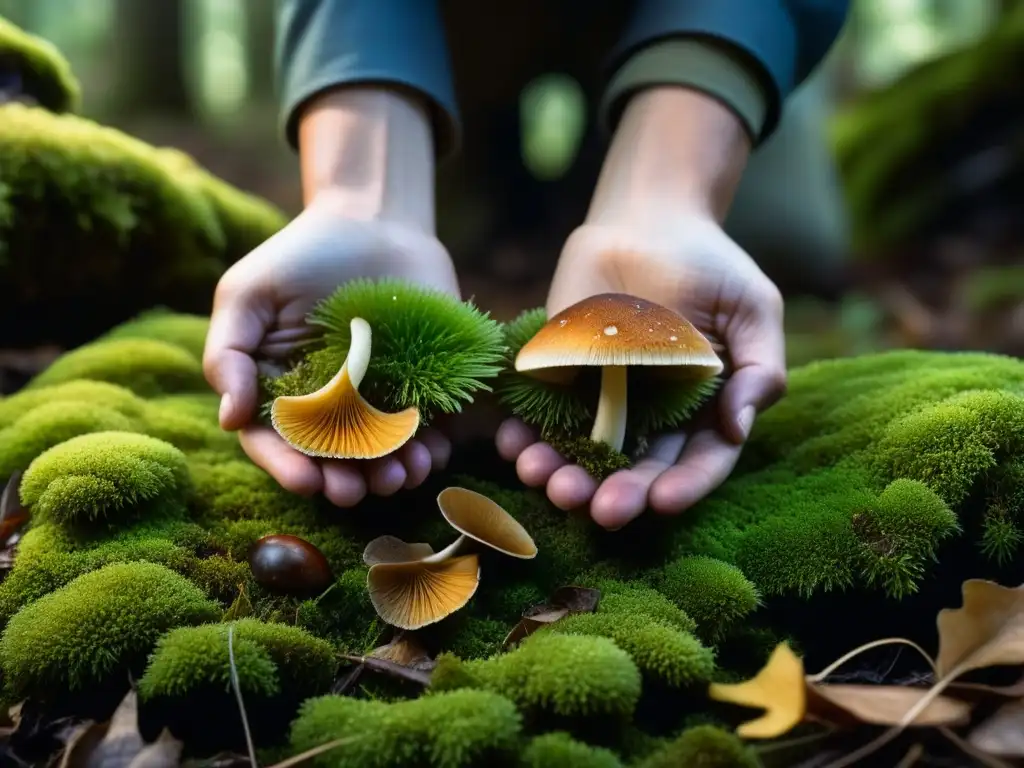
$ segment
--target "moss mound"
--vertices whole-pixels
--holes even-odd
[[[5,73],[19,77],[21,92],[35,100],[42,107],[54,113],[75,111],[79,108],[81,98],[80,85],[63,55],[47,40],[28,33],[0,16],[0,65]]]
[[[57,115],[43,109],[10,102],[0,107],[0,176],[5,180],[0,199],[0,280],[11,288],[0,317],[18,332],[12,343],[56,342],[68,345],[82,343],[149,306],[166,305],[185,312],[206,312],[217,280],[226,267],[283,226],[286,218],[268,205],[224,184],[197,167],[183,172],[184,159],[171,160],[168,153],[122,133],[74,115]],[[61,319],[77,317],[75,324]]]
[[[0,403],[0,467],[26,469],[20,492],[33,517],[11,572],[0,584],[0,657],[9,696],[74,699],[67,709],[90,712],[80,694],[105,686],[122,690],[128,671],[139,679],[144,714],[213,749],[238,748],[241,733],[229,681],[227,634],[231,626],[235,665],[260,746],[299,751],[345,735],[354,739],[314,759],[319,765],[676,765],[745,766],[757,764],[739,741],[708,722],[704,686],[757,665],[779,636],[792,637],[807,648],[819,647],[823,614],[855,601],[876,620],[869,635],[890,634],[889,623],[908,618],[944,581],[998,574],[1014,562],[1024,538],[1024,362],[995,355],[897,352],[817,363],[792,371],[788,397],[762,416],[733,476],[717,492],[679,519],[650,515],[614,534],[551,507],[539,493],[463,476],[439,477],[436,483],[468,486],[493,498],[525,526],[539,546],[536,560],[521,562],[484,554],[482,586],[468,606],[421,636],[438,663],[424,691],[367,673],[344,696],[330,694],[339,654],[364,654],[390,639],[369,602],[361,553],[368,540],[385,533],[442,547],[453,535],[436,510],[437,484],[387,500],[371,499],[342,515],[320,499],[286,493],[216,429],[216,398],[199,384],[196,351],[203,320],[166,312],[142,316],[62,359],[30,387]],[[268,593],[252,578],[246,558],[251,544],[271,532],[298,535],[324,552],[336,579],[318,598]],[[594,612],[569,615],[506,649],[503,640],[525,611],[568,585],[599,589],[602,598]],[[161,350],[160,358],[109,353],[121,344]]]

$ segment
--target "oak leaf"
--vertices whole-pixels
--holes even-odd
[[[964,582],[962,587],[963,603],[962,608],[941,610],[938,615],[939,652],[936,661],[936,675],[938,679],[958,677],[969,671],[995,666],[1024,664],[1024,585],[1012,589],[987,580],[972,579]]]

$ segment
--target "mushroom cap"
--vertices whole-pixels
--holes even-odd
[[[460,487],[450,487],[441,491],[437,498],[437,503],[446,521],[461,534],[507,555],[522,559],[533,559],[537,553],[537,547],[532,538],[522,525],[497,503],[482,494]]]
[[[684,369],[688,375],[698,374],[710,378],[722,372],[723,365],[708,339],[691,323],[679,314],[652,302],[626,294],[606,293],[587,298],[554,315],[520,350],[515,361],[515,369],[521,373],[553,368],[585,366],[663,366]]]
[[[480,578],[478,555],[464,555],[436,562],[379,563],[370,568],[367,577],[369,596],[378,615],[387,623],[401,629],[414,630],[440,621],[466,605],[476,592]]]
[[[368,566],[380,564],[393,564],[415,562],[421,561],[433,555],[434,551],[430,545],[425,543],[409,543],[390,535],[382,535],[370,541],[363,550],[363,562]]]
[[[352,382],[344,364],[338,374],[322,388],[308,395],[279,397],[274,400],[271,411],[271,418],[274,429],[294,448],[305,455],[323,458],[350,459],[372,459],[390,454],[406,443],[415,433],[419,425],[420,415],[416,408],[409,408],[397,413],[386,413],[374,407],[362,397]]]

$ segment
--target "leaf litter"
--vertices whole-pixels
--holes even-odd
[[[856,764],[876,764],[877,752],[906,733],[940,735],[980,765],[1002,768],[1024,764],[1024,669],[1017,683],[999,686],[960,681],[969,672],[1024,666],[1024,585],[1011,588],[987,580],[971,579],[962,584],[962,607],[942,609],[937,616],[938,652],[934,660],[915,643],[903,638],[887,638],[858,647],[816,675],[806,675],[801,659],[784,643],[777,646],[760,672],[749,680],[731,684],[713,683],[707,693],[712,700],[763,710],[762,716],[739,724],[735,732],[743,739],[767,741],[764,752],[786,748],[786,741],[771,742],[804,725],[819,727],[817,734],[826,744],[830,737],[869,727],[885,727],[881,733],[828,763],[813,763],[821,768],[842,768]],[[865,685],[831,684],[825,681],[840,665],[875,647],[898,643],[911,646],[932,666],[931,685]],[[916,765],[927,757],[920,737],[912,742],[899,765]],[[795,747],[807,737],[791,741]]]

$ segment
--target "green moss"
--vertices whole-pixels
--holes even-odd
[[[157,500],[165,502],[184,495],[189,483],[188,469],[184,454],[168,443],[146,436],[122,432],[98,432],[73,438],[51,448],[34,460],[27,469],[20,485],[22,503],[30,508],[37,519],[66,525],[104,521],[112,524],[122,522],[142,513]]]
[[[523,768],[621,768],[623,764],[614,753],[604,748],[591,746],[573,739],[569,734],[562,732],[554,732],[532,737],[521,754],[519,765]]]
[[[114,682],[118,670],[140,672],[146,656],[165,632],[176,627],[214,620],[220,612],[218,606],[208,600],[198,588],[165,567],[147,563],[125,563],[110,565],[77,578],[65,586],[31,603],[13,617],[0,637],[0,663],[7,688],[15,696],[59,695],[66,690],[77,691]]]
[[[691,766],[703,768],[758,768],[760,763],[752,749],[746,746],[733,734],[711,725],[699,725],[686,730],[674,741],[638,763],[636,768],[676,768],[680,766]]]
[[[158,152],[158,159],[162,161],[177,175],[182,175],[205,196],[215,211],[225,236],[227,260],[231,262],[245,255],[278,231],[287,223],[287,218],[281,210],[264,199],[245,193],[197,165],[193,158],[175,148],[160,148]]]
[[[27,412],[8,427],[0,430],[0,477],[7,477],[17,471],[25,469],[37,456],[64,441],[85,434],[110,431],[125,432],[137,431],[137,422],[110,408],[87,401],[77,402],[70,401],[45,404]]]
[[[608,579],[598,579],[594,586],[601,591],[601,597],[598,609],[600,613],[607,613],[619,615],[642,615],[685,633],[693,633],[698,626],[692,617],[662,593],[646,585],[636,582],[626,582]]]
[[[759,605],[760,599],[756,588],[736,566],[709,557],[694,556],[680,558],[666,565],[659,575],[657,583],[659,589],[676,605],[695,621],[698,634],[710,642],[715,642]]]
[[[292,726],[291,743],[294,752],[302,752],[339,738],[353,737],[350,741],[309,761],[311,765],[327,768],[402,768],[415,765],[429,765],[438,768],[459,768],[505,762],[518,746],[520,720],[512,702],[494,693],[471,690],[460,690],[394,703],[352,699],[338,696],[325,696],[307,701]]]
[[[83,380],[74,380],[50,386],[40,386],[30,389],[23,389],[8,397],[0,399],[0,428],[7,428],[39,406],[62,404],[70,411],[83,403],[88,403],[95,407],[104,407],[117,412],[131,419],[141,418],[147,403],[128,389],[118,385],[101,381]]]
[[[216,695],[233,718],[229,700],[230,668],[228,652],[228,628],[233,627],[233,645],[243,691],[266,697],[283,696],[293,708],[302,700],[326,692],[333,681],[335,667],[334,652],[330,644],[297,627],[262,622],[252,619],[243,619],[239,621],[178,628],[161,638],[139,683],[139,691],[144,699],[162,698],[191,701],[194,705],[203,702],[203,697]],[[239,650],[245,648],[247,668],[239,664]]]
[[[461,302],[446,294],[390,278],[374,281],[360,279],[344,284],[314,308],[309,317],[310,324],[322,329],[321,346],[290,372],[264,383],[270,397],[311,392],[326,384],[343,364],[349,348],[350,321],[357,316],[369,322],[373,335],[373,349],[369,369],[360,390],[369,401],[389,411],[415,406],[427,420],[435,414],[459,412],[464,403],[472,402],[474,392],[491,390],[486,380],[497,376],[505,349],[501,326],[469,302]]]
[[[80,85],[63,55],[47,40],[28,33],[5,19],[0,18],[0,56],[5,70],[15,73],[21,77],[21,90],[35,99],[41,107],[54,112],[76,111],[80,107],[81,93]]]
[[[145,702],[163,698],[183,700],[193,699],[193,706],[207,697],[215,697],[223,704],[223,699],[231,692],[231,663],[227,638],[228,625],[206,624],[205,625],[180,627],[165,634],[158,641],[138,686],[140,696]],[[267,651],[257,643],[236,633],[231,644],[240,688],[245,697],[270,698],[281,692],[277,668]]]
[[[984,492],[995,481],[996,469],[1020,451],[1020,405],[1024,384],[1024,363],[1016,359],[987,354],[899,351],[846,359],[816,362],[790,372],[788,396],[760,417],[737,468],[726,484],[687,513],[686,524],[672,529],[668,538],[674,554],[708,556],[736,565],[763,595],[810,595],[824,591],[864,585],[897,596],[916,589],[929,572],[937,547],[959,530],[929,495],[916,485],[897,484],[884,496],[893,480],[917,480],[945,501],[959,518],[965,490]],[[858,530],[855,520],[896,518],[896,498],[902,506],[900,525],[907,533],[890,537],[883,547]]]
[[[149,339],[175,345],[184,349],[197,359],[202,360],[206,336],[209,326],[209,317],[203,315],[174,312],[164,308],[153,308],[145,311],[105,333],[98,341],[125,339]]]
[[[614,641],[617,646],[626,652],[646,679],[674,689],[710,681],[715,668],[713,653],[691,634],[665,624],[645,614],[613,612],[571,615],[537,632],[567,635],[604,637]]]
[[[29,382],[28,388],[46,387],[78,379],[89,379],[121,385],[144,397],[171,392],[192,391],[209,391],[198,360],[179,346],[148,339],[120,339],[89,344],[65,354]]]
[[[640,673],[628,654],[606,637],[545,633],[533,634],[511,652],[483,660],[461,662],[450,655],[434,672],[431,687],[436,690],[460,688],[468,684],[498,693],[514,701],[524,713],[532,718],[547,716],[561,718],[612,717],[626,719],[632,714],[640,695],[641,683]]]
[[[615,472],[632,466],[632,462],[628,456],[604,443],[594,441],[585,436],[569,436],[563,433],[542,432],[542,439],[549,443],[559,454],[572,463],[582,467],[589,475],[598,480],[603,480]]]

